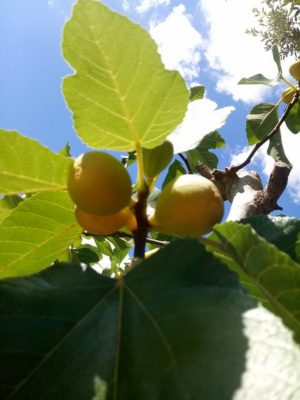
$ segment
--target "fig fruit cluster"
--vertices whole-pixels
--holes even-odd
[[[137,221],[134,211],[130,208],[133,203],[131,198],[132,190],[130,177],[125,167],[111,155],[104,152],[92,151],[82,155],[75,160],[68,176],[68,190],[71,197],[76,206],[75,215],[78,222],[85,231],[95,235],[109,235],[125,227],[134,232],[137,228]],[[155,212],[148,220],[149,228],[172,235],[196,237],[209,232],[215,224],[221,221],[223,214],[223,199],[217,187],[209,180],[198,175],[182,175],[169,182],[163,189],[157,200]],[[168,141],[154,151],[148,150],[142,153],[145,161],[145,175],[152,180],[166,167],[173,155],[173,147]]]
[[[291,86],[287,88],[282,92],[281,99],[284,103],[289,104],[290,104],[293,99],[296,92],[297,92],[297,88],[292,85]],[[290,66],[289,71],[290,75],[294,78],[296,79],[296,81],[300,82],[300,60],[298,60]]]
[[[108,235],[124,227],[132,230],[136,230],[136,219],[129,207],[131,202],[131,179],[126,169],[119,161],[109,154],[102,152],[92,151],[79,156],[74,162],[69,174],[67,184],[69,193],[76,206],[75,214],[78,222],[84,230],[96,235]]]

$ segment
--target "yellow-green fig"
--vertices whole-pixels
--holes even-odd
[[[144,169],[145,175],[149,178],[154,178],[159,175],[159,173],[163,171],[168,165],[172,159],[174,152],[172,142],[166,141],[159,146],[152,149],[143,149],[143,157]]]
[[[282,93],[282,101],[286,103],[287,104],[289,104],[292,100],[296,92],[296,89],[289,87],[291,88],[286,88]]]
[[[125,167],[116,159],[112,155],[102,152],[92,151],[82,155],[75,160],[68,177],[68,190],[71,197],[75,204],[82,210],[88,213],[96,215],[108,215],[117,213],[130,204],[131,198],[131,179]]]
[[[300,81],[300,60],[297,61],[290,66],[289,71],[290,75],[294,77],[297,81]]]
[[[75,215],[78,222],[81,227],[86,231],[92,234],[97,235],[108,235],[114,233],[120,229],[125,227],[132,231],[137,230],[137,223],[136,218],[132,211],[127,207],[115,214],[104,216],[94,215],[84,212],[80,208],[76,207],[75,211]]]
[[[209,180],[198,175],[181,175],[166,185],[158,198],[155,211],[149,220],[150,225],[160,231],[180,236],[190,236],[195,237],[209,232],[215,224],[221,221],[224,210],[222,197],[216,186]]]

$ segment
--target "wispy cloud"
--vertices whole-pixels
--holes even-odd
[[[65,19],[67,19],[68,16],[65,10],[64,11],[62,0],[48,0],[47,5],[48,3],[48,6],[55,10],[57,13]],[[75,3],[75,0],[72,2]]]
[[[189,14],[187,14],[185,6],[182,4],[173,9],[172,11],[164,21],[160,22],[153,21],[150,25],[150,33],[158,45],[158,48],[166,68],[178,70],[184,78],[190,80],[197,77],[200,71],[200,67],[199,63],[201,58],[200,53],[203,42],[202,38],[199,32],[193,27],[191,22],[192,18]]]
[[[268,77],[275,77],[277,73],[276,65],[273,61],[271,53],[265,51],[263,43],[257,38],[245,33],[246,29],[255,26],[257,22],[252,12],[252,8],[261,5],[261,0],[242,1],[236,0],[219,1],[217,5],[212,0],[199,0],[199,6],[207,23],[207,37],[205,53],[207,59],[210,67],[214,70],[215,77],[218,81],[217,86],[217,90],[232,95],[235,100],[241,100],[248,103],[255,103],[263,100],[272,89],[261,85],[249,86],[237,85],[237,82],[244,77],[249,77],[258,73],[261,73]]]
[[[145,13],[149,11],[150,9],[155,8],[161,5],[168,5],[170,4],[170,0],[142,0],[138,6],[136,7],[136,11],[139,13]]]

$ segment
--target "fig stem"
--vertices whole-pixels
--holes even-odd
[[[134,252],[134,259],[144,259],[145,255],[145,250],[149,225],[146,212],[147,204],[147,200],[149,193],[149,188],[145,185],[143,190],[138,192],[138,196],[137,201],[134,207],[137,224],[137,229],[133,232],[133,236],[135,245]]]
[[[297,90],[297,87],[296,87],[286,79],[282,76],[281,75],[281,80],[290,87],[294,89],[295,90]]]
[[[146,187],[145,181],[144,178],[144,167],[142,150],[141,143],[138,141],[137,140],[135,145],[136,147],[137,168],[137,188],[138,192],[142,192],[145,191]]]

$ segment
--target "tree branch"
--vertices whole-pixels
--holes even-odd
[[[249,155],[244,162],[237,166],[234,166],[230,167],[230,168],[232,172],[236,172],[243,168],[250,163],[252,158],[254,155],[262,145],[272,138],[279,130],[282,124],[286,119],[289,113],[294,106],[297,102],[300,94],[300,90],[297,90],[292,100],[288,105],[285,110],[283,114],[273,129],[266,137],[256,144]]]

